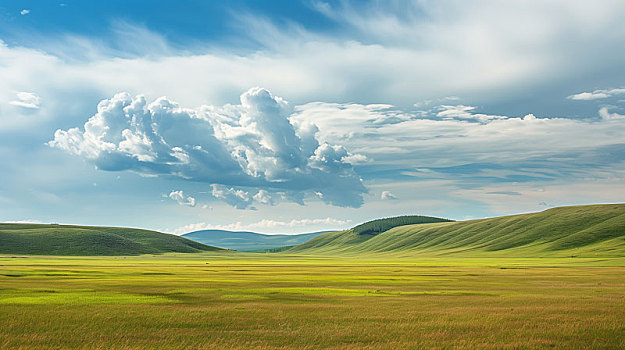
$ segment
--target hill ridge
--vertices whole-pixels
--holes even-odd
[[[216,247],[212,247],[181,237],[150,230],[116,227],[42,224],[0,223],[0,254],[58,255],[124,255],[157,254],[172,252],[190,253],[195,252],[222,250]]]
[[[601,251],[605,253],[625,255],[625,204],[600,204],[594,205],[559,207],[539,212],[465,221],[432,223],[398,226],[375,235],[359,235],[352,230],[341,231],[321,235],[303,244],[284,250],[289,253],[315,254],[336,253],[404,253],[425,252],[437,254],[460,252],[467,253],[505,252],[523,255],[545,255],[564,254],[575,249],[578,253],[587,253],[591,251]]]

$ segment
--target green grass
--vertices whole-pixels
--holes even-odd
[[[554,208],[538,213],[526,214],[460,222],[447,222],[400,226],[376,235],[362,235],[350,230],[324,234],[307,242],[283,251],[301,254],[349,254],[354,255],[376,253],[409,254],[439,254],[509,256],[543,257],[554,256],[625,256],[625,204],[611,204]]]
[[[596,256],[600,255],[625,256],[625,204],[612,204],[555,208],[537,213],[459,222],[430,222],[446,220],[419,216],[409,216],[377,220],[357,226],[351,230],[322,234],[303,244],[267,250],[274,253],[321,254],[349,254],[353,256],[372,253],[410,254],[494,254],[532,257],[537,256]],[[123,228],[22,224],[0,224],[0,254],[81,255],[132,255],[177,252],[191,253],[219,249],[180,237],[147,230]],[[397,226],[380,233],[376,231],[406,222],[419,222],[419,224]]]
[[[466,348],[495,349],[617,349],[625,347],[625,257],[581,258],[561,257],[539,258],[427,256],[406,258],[378,254],[362,255],[358,258],[222,252],[213,253],[147,255],[132,257],[32,257],[0,256],[0,348],[57,349],[146,349],[223,349],[443,349]]]
[[[147,304],[170,303],[177,301],[159,296],[152,296],[136,294],[105,291],[97,291],[89,289],[55,289],[43,288],[41,289],[6,289],[0,290],[0,305],[6,304],[25,305],[39,305],[62,304],[78,305],[95,304]]]
[[[171,252],[183,252],[188,253],[215,250],[219,249],[176,236],[147,230],[124,228],[29,224],[0,224],[0,254],[78,255],[123,255],[156,254]]]
[[[624,205],[602,205],[551,209],[540,213],[471,221],[401,226],[376,235],[360,235],[350,231],[324,234],[303,245],[275,253],[242,253],[226,251],[129,256],[68,256],[0,255],[0,349],[295,349],[625,349],[625,272]]]

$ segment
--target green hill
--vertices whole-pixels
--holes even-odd
[[[414,216],[401,216],[374,220],[358,225],[351,229],[354,232],[361,235],[375,235],[386,231],[394,227],[407,225],[428,223],[445,222],[450,222],[451,220],[433,217],[412,215]]]
[[[355,254],[372,253],[384,253],[412,254],[416,253],[441,254],[476,254],[504,252],[509,255],[529,256],[572,255],[600,255],[625,256],[625,204],[609,204],[565,207],[555,208],[536,213],[458,222],[425,223],[421,224],[399,226],[375,235],[363,235],[351,230],[323,234],[305,243],[286,250],[287,253],[324,254],[351,253]]]
[[[221,249],[209,246],[180,237],[154,231],[126,228],[55,225],[31,224],[0,224],[0,254],[64,255],[123,255],[156,254],[170,252],[181,252],[188,253],[206,251],[220,250]]]

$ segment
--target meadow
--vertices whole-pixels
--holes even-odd
[[[466,256],[414,254],[410,257],[386,254],[347,256],[313,255],[279,253],[259,254],[221,251],[200,253],[102,257],[0,255],[0,349],[56,349],[75,348],[140,349],[153,348],[176,349],[406,349],[429,348],[537,349],[546,348],[569,349],[625,349],[625,258],[562,257],[530,258],[483,255]]]

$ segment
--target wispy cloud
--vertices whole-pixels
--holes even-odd
[[[605,108],[600,109],[599,114],[603,119],[540,118],[528,113],[522,117],[492,116],[478,112],[476,108],[461,105],[456,108],[445,107],[445,111],[454,110],[453,114],[440,118],[440,108],[433,108],[429,111],[401,112],[388,108],[384,110],[371,109],[361,105],[329,104],[315,103],[296,107],[295,119],[314,120],[319,127],[319,139],[330,142],[341,140],[347,148],[357,153],[366,155],[373,162],[356,167],[363,179],[378,182],[385,180],[390,182],[399,181],[448,180],[463,188],[474,188],[490,183],[545,182],[567,179],[573,182],[576,178],[598,176],[605,168],[608,172],[624,162],[623,143],[625,139],[625,118]],[[401,116],[398,122],[372,125],[371,121],[383,119],[384,115]]]
[[[66,35],[58,39],[43,37],[37,41],[41,47],[34,51],[41,56],[42,51],[52,53],[51,57],[39,57],[20,48],[13,50],[21,55],[38,57],[37,62],[19,58],[11,61],[11,70],[17,73],[23,63],[32,71],[36,65],[44,67],[47,76],[72,77],[72,81],[79,82],[111,92],[111,86],[124,90],[173,96],[185,96],[183,103],[197,105],[206,99],[224,103],[251,86],[262,84],[278,94],[288,94],[293,101],[357,101],[363,103],[380,102],[411,107],[417,101],[440,99],[444,96],[477,96],[484,101],[510,96],[509,91],[531,91],[540,81],[564,79],[574,70],[580,76],[601,66],[609,71],[623,57],[621,20],[625,5],[615,2],[596,4],[553,3],[547,12],[544,4],[535,3],[518,6],[480,2],[470,5],[462,1],[443,2],[410,2],[401,6],[392,3],[360,6],[318,4],[319,11],[338,24],[334,32],[314,32],[300,25],[284,25],[259,15],[235,17],[241,27],[241,35],[261,42],[260,48],[252,51],[218,46],[214,43],[201,43],[188,50],[167,40],[165,35],[141,25],[125,22],[113,22],[109,36],[97,37]],[[22,83],[37,76],[25,73],[19,77]],[[611,55],[601,55],[605,47],[612,47]],[[63,57],[62,61],[52,62],[55,57]],[[563,42],[563,36],[576,39]],[[211,84],[206,84],[206,77],[210,77]],[[456,40],[461,35],[468,39]]]
[[[9,102],[12,105],[29,109],[39,109],[41,101],[39,96],[37,94],[30,92],[17,92],[16,95],[17,99]]]
[[[599,111],[599,115],[605,120],[616,120],[620,119],[621,120],[625,120],[625,115],[620,114],[615,112],[611,113],[607,107],[601,107]]]
[[[213,184],[211,186],[212,190],[210,193],[214,198],[222,200],[232,206],[238,209],[246,209],[252,204],[253,198],[248,191],[245,191],[241,189],[230,188],[226,186]]]
[[[194,197],[184,195],[183,191],[179,190],[180,191],[173,191],[167,196],[171,199],[177,202],[181,205],[193,207],[196,205],[196,201]]]
[[[595,90],[591,92],[584,92],[568,96],[567,98],[573,100],[592,100],[603,99],[615,96],[616,95],[625,94],[625,88],[619,88],[616,89]]]
[[[396,195],[395,195],[389,191],[383,191],[381,194],[380,199],[385,200],[394,200],[398,199]]]
[[[18,223],[27,224],[47,224],[39,220],[33,219],[25,219],[23,220],[13,220],[5,221],[3,222],[11,223],[15,223],[20,224]]]
[[[268,230],[273,231],[282,228],[291,228],[317,226],[321,225],[327,228],[338,229],[343,228],[352,221],[350,220],[344,220],[329,218],[330,217],[322,219],[295,219],[288,221],[281,221],[265,219],[257,222],[246,224],[239,222],[226,225],[214,225],[204,222],[186,225],[177,229],[173,230],[173,233],[180,234],[201,230],[207,230],[212,229],[217,230],[240,231],[244,231],[248,230],[253,231],[257,230],[264,232]]]

